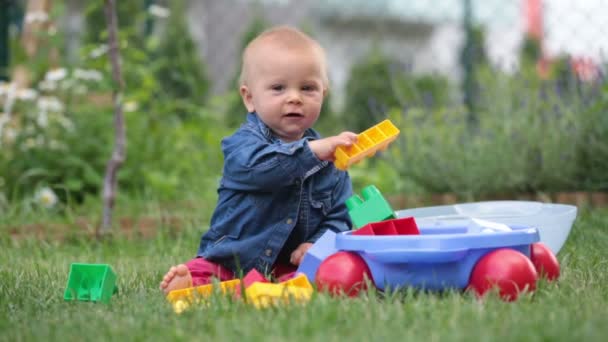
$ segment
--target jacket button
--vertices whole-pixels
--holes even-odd
[[[265,252],[266,256],[270,257],[272,255],[272,251],[271,249],[267,249]]]
[[[288,224],[292,224],[293,220],[290,218],[288,218],[286,222]]]

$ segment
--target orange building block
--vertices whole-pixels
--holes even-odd
[[[374,156],[377,151],[382,151],[386,149],[390,143],[394,141],[401,131],[389,120],[387,119],[359,134],[356,143],[348,147],[340,146],[335,150],[335,167],[341,170],[345,170],[350,166],[360,161],[364,158]]]

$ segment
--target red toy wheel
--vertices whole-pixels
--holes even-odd
[[[498,288],[500,297],[504,300],[508,301],[512,301],[516,300],[519,294],[524,291],[534,291],[536,288],[536,283],[538,276],[537,272],[530,259],[523,254],[515,250],[511,249],[503,248],[491,252],[482,257],[474,267],[469,280],[469,288],[474,290],[480,297],[493,288]]]
[[[333,295],[345,294],[351,297],[358,296],[359,292],[367,290],[366,282],[366,278],[371,281],[372,277],[369,268],[363,258],[355,253],[342,251],[334,254],[325,259],[320,265],[315,276],[315,282],[319,290],[328,292]]]
[[[535,243],[531,245],[531,260],[536,269],[536,270],[541,277],[546,277],[550,281],[556,280],[560,274],[560,266],[558,261],[556,257],[552,251],[543,243]]]

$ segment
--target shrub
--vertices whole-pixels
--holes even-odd
[[[384,118],[390,108],[405,106],[409,107],[418,106],[440,106],[446,104],[449,98],[448,87],[448,81],[443,77],[431,75],[415,75],[407,71],[404,66],[375,50],[352,68],[350,76],[346,86],[346,101],[343,116],[354,122],[355,129],[362,131],[374,125]]]
[[[132,10],[133,3],[125,4],[121,3],[118,14],[131,11],[144,15],[123,20],[120,42],[125,83],[124,106],[127,130],[127,160],[119,172],[119,191],[134,194],[145,193],[160,199],[180,198],[180,192],[186,189],[203,190],[211,184],[215,187],[215,176],[221,168],[220,140],[225,131],[210,107],[205,107],[206,90],[208,85],[193,46],[186,38],[185,26],[173,27],[167,30],[165,37],[145,36],[138,30],[138,20],[145,17],[146,12]],[[81,57],[68,68],[60,68],[41,75],[35,74],[33,98],[29,100],[19,100],[14,108],[14,118],[10,124],[11,136],[0,136],[3,152],[0,156],[1,191],[11,200],[30,195],[43,186],[53,188],[64,201],[69,197],[81,202],[88,195],[98,196],[106,164],[112,150],[114,129],[109,60],[104,45],[104,28],[98,27],[98,34],[88,36],[90,40],[83,43]],[[100,13],[102,2],[89,6],[89,14]],[[59,34],[53,42],[58,49],[64,42]],[[95,19],[87,24],[94,28],[101,24]],[[1,105],[7,98],[0,96]]]
[[[473,129],[468,126],[466,109],[457,106],[433,108],[393,108],[388,114],[403,131],[395,146],[389,149],[387,161],[397,169],[399,178],[412,181],[428,192],[455,192],[465,198],[473,198],[483,195],[500,193],[505,194],[532,191],[550,192],[605,187],[606,179],[607,126],[601,111],[602,105],[595,85],[579,83],[575,90],[562,89],[560,82],[549,80],[543,81],[528,74],[508,75],[494,72],[480,75],[483,87],[479,97],[477,126]],[[394,184],[405,184],[402,180]]]

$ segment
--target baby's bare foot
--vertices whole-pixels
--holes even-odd
[[[172,291],[185,288],[192,287],[192,278],[188,268],[183,264],[175,266],[171,267],[164,277],[160,284],[160,289],[166,294]]]

